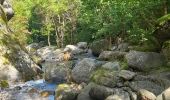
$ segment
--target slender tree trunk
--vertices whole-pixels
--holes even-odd
[[[51,46],[50,39],[50,32],[48,32],[48,45]]]
[[[164,0],[164,15],[168,14],[168,0]]]

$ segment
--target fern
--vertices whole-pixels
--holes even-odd
[[[166,14],[168,15],[165,15],[157,20],[157,22],[159,25],[163,25],[166,21],[170,20],[170,14]]]

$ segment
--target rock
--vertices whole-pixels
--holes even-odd
[[[44,68],[45,72],[45,80],[49,82],[58,83],[69,81],[71,76],[70,75],[72,66],[72,62],[70,61],[67,61],[63,62],[45,62],[45,64],[43,65],[45,69]]]
[[[164,89],[163,85],[162,87],[158,82],[151,82],[153,81],[148,79],[146,80],[139,79],[139,81],[134,81],[130,83],[130,87],[134,90],[139,91],[141,89],[145,89],[155,94],[156,95],[160,94]]]
[[[117,95],[111,95],[109,96],[104,100],[123,100]]]
[[[132,68],[136,70],[144,71],[148,71],[149,70],[158,68],[165,65],[166,64],[164,56],[158,53],[152,52],[144,52],[134,51],[130,51],[126,56],[126,58],[128,65]]]
[[[168,62],[170,62],[170,41],[166,41],[165,43],[164,41],[162,48],[162,52]]]
[[[102,64],[102,68],[106,69],[111,70],[119,71],[120,70],[120,66],[119,62],[109,62],[107,63],[103,65]]]
[[[85,58],[82,60],[73,68],[72,72],[72,76],[73,80],[77,82],[77,83],[88,82],[90,81],[90,76],[93,71],[97,68],[97,63],[96,65],[97,61],[95,59]]]
[[[140,89],[138,93],[139,95],[138,96],[138,100],[155,100],[156,98],[156,96],[152,93],[144,89]]]
[[[128,49],[129,44],[127,43],[123,43],[119,44],[116,50],[118,51],[125,52],[129,51],[129,47]]]
[[[167,89],[161,93],[161,94],[157,96],[156,100],[170,100],[170,88]]]
[[[91,83],[90,83],[81,91],[82,92],[78,95],[77,100],[94,100],[90,97],[89,92],[90,90],[92,90],[90,89],[96,85],[97,84]]]
[[[114,93],[112,89],[104,86],[96,85],[90,89],[89,93],[90,97],[94,99],[95,100],[105,100],[108,96],[113,94]]]
[[[133,79],[134,78],[136,74],[133,72],[126,70],[121,70],[119,73],[119,77],[123,78],[123,79],[128,81],[129,80]]]
[[[64,52],[69,52],[73,55],[84,53],[84,50],[77,47],[78,46],[71,45],[67,45],[64,50]]]
[[[118,72],[114,71],[107,70],[103,69],[99,69],[94,72],[93,73],[91,76],[91,80],[96,83],[100,85],[103,85],[109,87],[122,86],[122,82],[120,79],[119,81]]]
[[[77,42],[77,47],[82,49],[86,49],[87,47],[87,42],[79,42],[78,44]]]
[[[67,84],[60,84],[57,89],[56,92],[56,97],[55,95],[56,100],[76,100],[77,97],[80,92],[80,91],[77,87],[79,86],[73,85],[74,86]]]
[[[39,50],[39,46],[38,43],[33,43],[29,45],[25,48],[27,49],[29,53],[34,53],[38,48]]]
[[[126,52],[114,51],[104,51],[99,55],[99,59],[102,60],[107,60],[111,61],[118,60],[124,60],[124,58],[126,54]]]
[[[115,95],[120,96],[118,97],[122,99],[120,100],[131,100],[130,97],[129,93],[125,91],[121,88],[113,88],[114,94]]]
[[[90,45],[90,49],[91,49],[94,56],[99,56],[99,55],[101,52],[109,49],[109,44],[108,46],[109,42],[110,41],[103,39],[101,39],[103,40],[95,41]],[[106,44],[108,45],[105,45]]]
[[[30,80],[43,73],[39,66],[38,66],[35,64],[27,53],[23,51],[18,48],[18,51],[15,51],[15,53],[11,53],[10,58],[11,56],[11,59],[15,59],[15,61],[10,61],[10,59],[4,57],[5,56],[0,55],[0,80],[7,80],[9,82],[22,81],[20,80],[25,81]]]

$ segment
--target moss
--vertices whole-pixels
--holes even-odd
[[[127,70],[129,67],[127,61],[122,61],[121,63],[120,61],[121,70]]]
[[[162,25],[169,20],[170,20],[170,14],[166,14],[168,15],[165,15],[158,19],[157,22],[159,25]]]
[[[170,40],[163,43],[163,48],[170,48]]]
[[[91,81],[93,81],[95,83],[103,85],[105,84],[105,80],[107,80],[107,78],[115,78],[114,77],[116,71],[107,70],[107,69],[100,68],[98,69],[92,73],[91,77]],[[114,80],[115,79],[113,79],[113,80]]]
[[[1,80],[0,82],[0,86],[1,88],[5,88],[9,87],[8,81],[6,80]]]

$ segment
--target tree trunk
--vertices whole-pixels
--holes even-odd
[[[168,14],[168,0],[164,0],[164,15]]]
[[[48,32],[48,45],[51,46],[50,39],[50,32]]]

